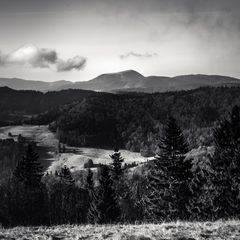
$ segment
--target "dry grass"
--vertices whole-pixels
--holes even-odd
[[[82,225],[78,226],[74,225],[68,225],[49,227],[19,227],[8,229],[0,229],[0,239],[23,240],[55,240],[66,239],[73,240],[88,239],[125,240],[200,240],[204,239],[223,240],[240,239],[240,221],[218,221],[216,222],[202,222],[204,223],[196,222],[195,223],[189,222],[181,222],[157,224],[133,225]]]

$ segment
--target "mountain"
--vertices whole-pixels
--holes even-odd
[[[40,91],[44,92],[57,90],[61,90],[62,86],[63,86],[66,84],[72,84],[70,83],[72,82],[63,80],[52,82],[48,82],[32,80],[27,80],[16,78],[0,78],[0,87],[8,87],[17,90],[33,90]]]
[[[131,91],[142,92],[159,92],[174,91],[195,89],[199,87],[208,86],[216,87],[223,86],[240,86],[240,79],[225,76],[215,75],[185,75],[173,77],[155,76],[150,76],[146,77],[137,72],[133,70],[130,70],[117,73],[103,74],[91,80],[83,82],[74,82],[61,80],[61,81],[50,82],[27,80],[20,79],[16,78],[8,79],[4,78],[0,78],[0,86],[6,86],[18,90],[36,90],[44,92],[51,91],[55,91],[65,89],[79,89],[99,91],[108,92]]]

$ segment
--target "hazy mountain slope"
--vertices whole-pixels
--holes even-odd
[[[177,76],[172,78],[155,76],[145,77],[144,78],[139,86],[133,86],[132,89],[126,89],[128,91],[135,91],[154,92],[177,91],[182,90],[186,90],[195,89],[200,87],[209,86],[217,87],[222,86],[239,86],[240,84],[240,80],[238,79],[225,76],[211,75],[202,75],[198,74],[200,75],[187,75]]]
[[[143,76],[137,72],[132,70],[128,70],[130,71],[118,72],[120,73],[107,74],[103,74],[94,79],[84,83],[80,82],[75,83],[73,86],[76,88],[86,87],[87,89],[91,90],[110,91],[116,89],[121,89],[121,88],[125,89],[135,87],[141,87],[142,85],[142,81],[144,80],[144,76]]]
[[[83,82],[79,81],[80,82],[61,81],[49,82],[39,81],[35,81],[19,79],[15,78],[11,79],[0,78],[0,86],[6,86],[14,89],[21,90],[37,90],[42,92],[66,89],[72,88],[73,89],[80,89],[100,91],[108,92],[125,91],[153,92],[160,92],[173,91],[194,89],[199,87],[206,86],[240,86],[240,80],[235,78],[225,76],[211,75],[186,75],[173,77],[173,78],[161,76],[153,76],[145,77],[139,73],[133,70],[130,70],[117,73],[103,74],[91,80]]]
[[[186,75],[173,77],[173,78],[161,76],[153,76],[145,77],[137,72],[132,70],[117,73],[105,74],[99,76],[89,81],[83,82],[78,82],[69,84],[65,84],[62,88],[70,88],[85,89],[99,91],[111,92],[122,91],[128,91],[151,92],[164,92],[169,91],[188,90],[193,89],[204,86],[236,86],[240,85],[240,80],[238,79],[225,76],[211,75]]]
[[[64,80],[52,82],[48,82],[31,80],[27,80],[16,78],[0,78],[0,87],[6,87],[4,86],[17,90],[35,90],[44,92],[49,91],[57,90],[61,90],[64,85],[71,83],[70,81],[64,81]]]

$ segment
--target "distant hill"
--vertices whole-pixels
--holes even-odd
[[[51,91],[56,91],[66,89],[81,89],[97,91],[110,92],[128,91],[143,92],[159,92],[174,91],[195,89],[199,87],[210,86],[214,87],[223,86],[240,86],[240,79],[225,76],[215,75],[185,75],[173,77],[155,76],[150,76],[146,77],[137,72],[133,70],[129,70],[127,71],[119,72],[117,73],[103,74],[91,80],[83,82],[79,81],[75,82],[60,80],[62,81],[48,82],[40,81],[26,80],[15,78],[10,79],[4,78],[0,78],[0,86],[6,86],[18,90],[35,90],[44,92]]]
[[[39,91],[27,90],[16,90],[6,87],[0,87],[0,125],[3,125],[4,121],[15,121],[19,118],[20,120],[24,116],[41,113],[49,110],[64,104],[67,104],[80,101],[87,97],[93,96],[99,94],[93,91],[74,89],[65,90],[43,93]]]
[[[17,90],[33,90],[45,92],[48,91],[61,90],[62,86],[64,86],[65,84],[69,84],[72,82],[68,81],[64,81],[64,80],[52,82],[37,81],[33,80],[27,80],[16,78],[0,78],[0,87],[8,87]]]

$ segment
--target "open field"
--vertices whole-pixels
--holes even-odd
[[[11,126],[1,127],[0,130],[0,138],[3,139],[9,138],[8,133],[11,133],[14,139],[16,140],[18,135],[20,134],[24,137],[30,139],[34,141],[40,146],[53,147],[57,146],[58,142],[55,135],[51,132],[48,130],[48,126],[46,125],[37,126],[35,125],[24,125],[22,126]]]
[[[23,240],[56,240],[58,239],[75,240],[87,239],[92,240],[102,239],[111,240],[201,240],[205,239],[218,240],[223,240],[240,239],[240,221],[219,221],[215,222],[202,222],[204,223],[196,222],[195,223],[189,222],[181,222],[157,224],[135,225],[82,225],[78,226],[74,225],[67,225],[51,227],[18,227],[10,229],[0,229],[0,239]]]
[[[80,147],[82,148],[74,147],[70,147],[66,146],[65,153],[55,154],[58,144],[58,140],[54,133],[50,132],[47,125],[35,126],[37,125],[25,125],[21,126],[9,126],[0,128],[0,138],[4,139],[9,138],[9,134],[10,132],[15,140],[20,133],[22,136],[32,140],[36,142],[39,147],[41,147],[41,151],[46,151],[47,156],[47,159],[40,159],[43,160],[49,160],[47,170],[53,172],[58,171],[65,165],[69,167],[73,171],[82,170],[84,167],[84,163],[91,159],[92,159],[95,165],[100,163],[105,164],[109,164],[111,161],[109,155],[113,153],[113,150],[109,150],[96,148],[92,148]],[[142,157],[140,153],[133,152],[125,150],[120,150],[123,157],[126,163],[131,163],[135,162],[138,163],[147,161],[148,158]]]
[[[103,164],[108,164],[112,161],[109,155],[113,154],[113,150],[109,150],[96,148],[70,148],[66,147],[66,153],[62,153],[58,156],[58,160],[53,162],[49,168],[48,167],[48,171],[52,171],[53,172],[58,171],[65,165],[71,169],[71,171],[76,171],[84,169],[84,163],[86,163],[89,159],[93,160],[93,163],[96,164],[102,163]],[[132,152],[125,150],[120,150],[125,163],[139,163],[147,161],[147,158],[141,157],[140,153]]]

